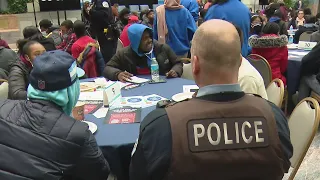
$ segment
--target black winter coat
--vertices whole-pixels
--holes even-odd
[[[18,62],[14,64],[10,71],[8,79],[9,87],[9,99],[20,100],[26,100],[27,98],[27,89],[29,82],[29,76],[31,69],[25,64],[21,61],[18,61]]]
[[[88,125],[82,122],[76,120],[64,113],[60,107],[48,101],[39,100],[21,101],[8,100],[4,101],[0,101],[0,150],[1,154],[0,163],[0,180],[51,180],[68,179],[99,180],[106,180],[109,174],[109,166],[97,144],[95,138],[88,129]]]
[[[118,80],[118,74],[121,72],[126,71],[135,75],[137,75],[137,64],[141,67],[148,67],[147,60],[149,59],[145,56],[141,57],[136,53],[132,49],[129,45],[128,47],[122,49],[115,54],[107,64],[104,70],[104,77],[110,80]],[[159,75],[165,75],[168,71],[173,70],[181,77],[183,71],[181,62],[173,51],[169,46],[165,44],[160,44],[154,41],[154,48],[153,50],[156,58],[159,65]]]

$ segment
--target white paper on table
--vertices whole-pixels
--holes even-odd
[[[119,84],[121,89],[124,87],[129,85],[133,83],[128,82],[126,83],[125,83],[118,81],[117,83]]]
[[[102,107],[96,111],[93,115],[97,118],[101,118],[106,117],[106,116],[108,112],[108,108]]]
[[[96,84],[103,87],[108,85],[108,81],[104,78],[98,78],[94,79],[95,84]]]
[[[103,101],[103,91],[96,91],[92,92],[81,92],[79,97],[79,101]]]
[[[127,81],[129,82],[136,83],[141,84],[139,83],[144,83],[150,81],[150,79],[141,78],[134,76],[130,78],[132,79]]]
[[[152,94],[152,95],[145,96],[143,97],[144,101],[144,103],[142,107],[144,108],[156,105],[159,101],[164,100],[165,100],[167,99],[163,97],[156,94]]]
[[[183,92],[185,93],[194,92],[195,92],[200,88],[196,85],[183,85]]]
[[[142,107],[144,102],[143,96],[132,96],[130,97],[122,97],[120,101],[120,105],[123,106],[139,107]]]
[[[291,51],[290,50],[289,55],[293,55],[304,56],[310,52],[307,51],[302,51],[304,52],[296,51]]]

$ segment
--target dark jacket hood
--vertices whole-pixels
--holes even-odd
[[[144,25],[140,24],[132,24],[128,29],[128,36],[131,44],[130,45],[133,51],[140,56],[144,56],[144,53],[140,53],[139,50],[139,48],[143,32],[146,30],[149,30],[150,32],[152,34],[152,29]],[[153,36],[151,34],[151,37]]]
[[[283,47],[287,45],[288,43],[288,39],[286,35],[276,36],[278,35],[272,34],[267,34],[260,37],[254,35],[249,38],[249,45],[253,48],[268,48]]]

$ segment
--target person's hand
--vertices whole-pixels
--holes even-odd
[[[170,70],[167,74],[166,72],[166,77],[169,78],[174,78],[178,77],[178,75],[174,70]]]
[[[125,71],[118,74],[118,80],[122,82],[127,82],[129,79],[130,81],[132,76],[134,76],[130,73]]]

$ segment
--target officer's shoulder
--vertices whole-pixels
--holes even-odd
[[[141,123],[141,130],[146,127],[155,122],[156,121],[160,121],[166,119],[168,120],[167,112],[166,112],[165,108],[156,108],[156,109],[149,113],[144,119]]]

